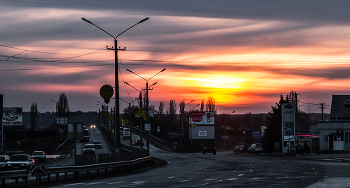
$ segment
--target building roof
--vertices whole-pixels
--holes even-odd
[[[346,100],[350,100],[350,95],[332,95],[331,113],[330,114],[331,121],[346,121],[350,120],[350,108],[345,107],[344,103]]]

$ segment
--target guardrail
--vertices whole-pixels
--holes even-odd
[[[0,179],[2,179],[2,187],[5,187],[5,179],[15,179],[16,181],[16,188],[18,185],[18,179],[21,178],[25,180],[25,185],[27,188],[28,184],[28,174],[27,170],[16,170],[12,171],[1,171],[0,174]]]
[[[144,162],[150,161],[152,157],[150,156],[145,157],[136,159],[128,161],[124,161],[105,163],[101,163],[88,165],[78,166],[53,167],[37,166],[32,169],[31,176],[36,177],[36,185],[42,184],[41,183],[42,176],[47,176],[47,181],[50,182],[52,174],[56,174],[56,181],[60,180],[59,179],[59,174],[64,173],[66,181],[68,177],[68,173],[74,173],[74,179],[78,178],[80,172],[86,172],[88,177],[90,171],[95,170],[97,175],[99,174],[99,170],[104,170],[106,175],[108,169],[112,169],[112,172],[134,169],[141,167],[146,163]],[[16,179],[16,188],[18,185],[18,179],[21,178],[25,180],[25,186],[28,186],[28,179],[29,173],[25,170],[19,170],[17,171],[6,171],[0,172],[0,179],[2,179],[2,187],[5,187],[5,179]]]

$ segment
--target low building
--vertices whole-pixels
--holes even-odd
[[[350,95],[333,95],[332,98],[331,111],[330,115],[331,121],[321,121],[318,123],[319,133],[319,149],[321,152],[324,151],[339,152],[350,151],[350,108],[344,106],[345,101],[350,99]]]

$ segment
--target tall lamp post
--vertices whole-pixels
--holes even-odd
[[[116,115],[114,123],[114,130],[116,137],[116,151],[118,154],[118,161],[120,158],[120,132],[118,127],[119,127],[120,112],[119,111],[119,90],[118,71],[118,50],[122,50],[125,51],[125,47],[124,49],[117,48],[117,38],[124,33],[133,27],[148,20],[150,18],[146,17],[137,23],[133,25],[119,34],[115,37],[106,31],[101,28],[90,21],[84,18],[82,18],[82,20],[93,25],[104,32],[110,36],[114,39],[114,44],[115,48],[109,48],[107,47],[108,50],[114,50],[115,52],[115,98],[115,107]]]
[[[131,103],[135,102],[135,101],[139,99],[137,98],[131,102],[128,102],[124,100],[121,98],[119,99],[126,103],[128,103],[129,120],[130,137],[129,141],[130,139],[130,148],[132,148],[132,134],[131,119]]]
[[[50,100],[55,103],[56,109],[56,122],[55,120],[57,126],[57,116],[58,118],[57,111],[58,113],[57,109],[58,111],[57,104],[59,102],[57,102],[53,100]]]
[[[162,72],[166,70],[166,68],[163,69],[148,79],[146,79],[143,77],[128,69],[125,69],[128,71],[138,76],[146,81],[146,100],[145,98],[146,102],[146,123],[149,123],[149,120],[148,115],[149,117],[148,109],[149,105],[148,92],[149,88],[148,84],[149,80],[150,80],[157,75]],[[149,133],[147,133],[147,145],[148,155],[149,153]],[[152,86],[156,84],[155,82],[154,84],[150,85]]]
[[[181,141],[181,147],[183,147],[183,139],[184,135],[183,124],[183,118],[184,110],[186,106],[194,101],[195,100],[191,100],[191,101],[183,106],[183,109],[181,109],[181,130],[182,134]]]

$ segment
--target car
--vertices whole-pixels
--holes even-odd
[[[248,149],[248,153],[259,153],[263,152],[262,145],[261,143],[255,143],[251,145]]]
[[[30,156],[32,155],[24,154],[18,154],[10,156],[10,160],[7,163],[7,169],[10,170],[25,170],[30,171],[35,165],[35,160]]]
[[[7,164],[8,160],[9,162],[10,157],[7,155],[0,155],[0,170],[3,170],[1,171],[8,169]]]
[[[236,146],[233,150],[233,151],[235,154],[238,153],[242,153],[243,152],[243,148],[239,146]]]
[[[32,157],[36,162],[39,161],[46,162],[46,154],[42,151],[34,151],[32,155]]]
[[[95,151],[94,144],[85,144],[83,148],[83,154],[89,154],[87,153],[94,154],[95,154]]]
[[[144,145],[144,141],[139,138],[135,140],[135,145],[142,145],[143,146]]]
[[[94,124],[90,125],[90,128],[96,128],[96,126],[97,125]]]
[[[209,142],[205,142],[203,145],[203,154],[209,153],[213,153],[215,156],[216,152],[216,146],[214,141],[207,141]]]
[[[130,129],[128,128],[123,128],[123,139],[130,139]]]
[[[98,149],[97,148],[101,149],[102,147],[102,146],[101,142],[97,141],[95,141],[93,142],[94,148]]]

